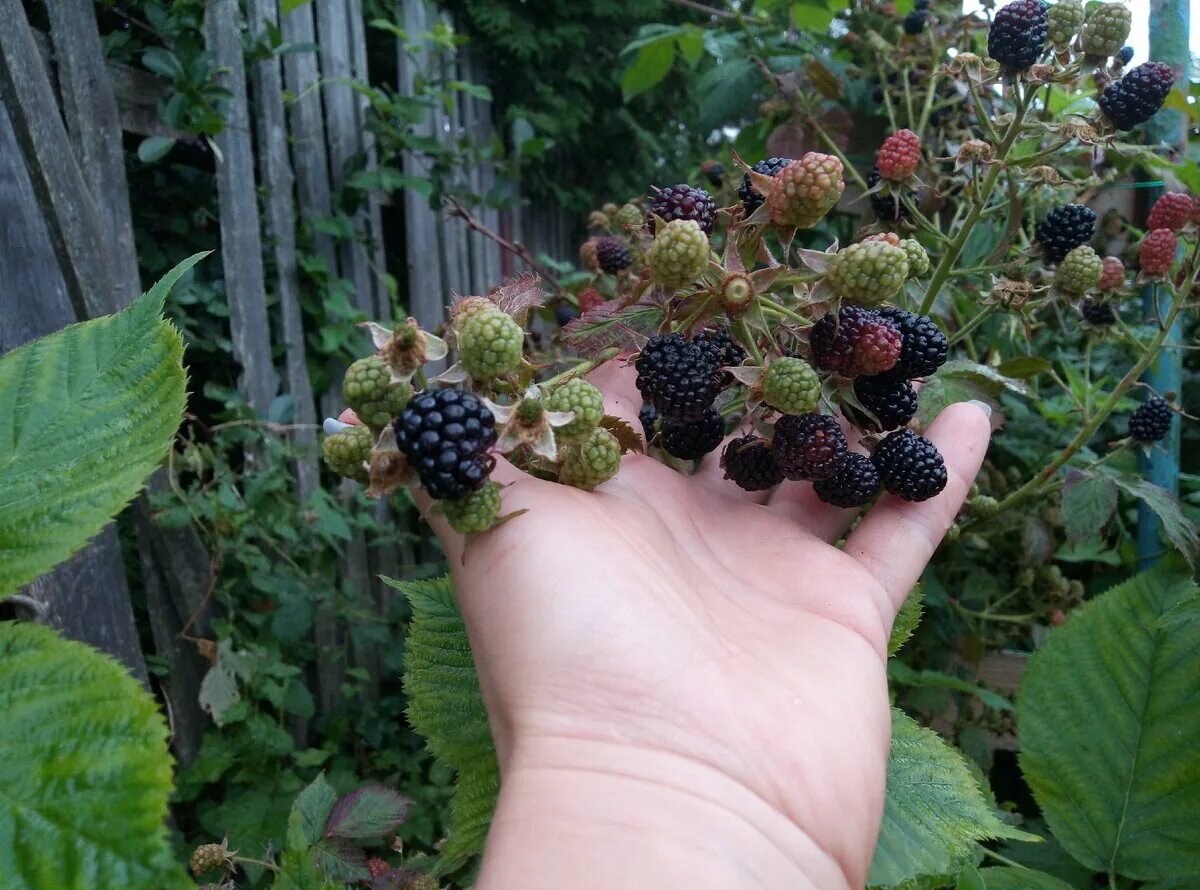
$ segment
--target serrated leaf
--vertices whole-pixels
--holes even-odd
[[[978,380],[967,377],[943,376],[939,373],[927,381],[918,392],[918,409],[916,417],[921,427],[926,427],[949,405],[959,402],[977,400],[992,403],[989,392]]]
[[[0,358],[0,598],[7,596],[77,551],[137,494],[142,484],[167,451],[181,419],[186,395],[180,332],[161,318],[163,300],[170,287],[205,254],[197,254],[175,267],[146,294],[121,313],[76,325],[32,342]]]
[[[939,671],[927,669],[918,671],[899,661],[891,661],[888,665],[888,675],[891,680],[910,686],[940,688],[948,689],[974,695],[990,708],[1002,711],[1010,711],[1014,708],[1009,700],[997,693],[969,681]]]
[[[986,886],[978,870],[972,866],[968,866],[960,873],[955,890],[986,890]]]
[[[219,662],[211,666],[202,680],[198,696],[198,702],[203,710],[210,714],[214,722],[219,727],[224,725],[226,712],[241,699],[235,676],[225,665]]]
[[[994,867],[984,869],[978,872],[986,890],[1073,890],[1070,884],[1044,872],[1028,869],[1009,867]]]
[[[1052,370],[1053,364],[1048,360],[1040,356],[1027,355],[1014,357],[1003,362],[996,368],[997,372],[1006,377],[1020,379],[1027,379],[1042,373]]]
[[[451,803],[448,839],[442,850],[439,875],[463,866],[481,851],[499,791],[498,765],[465,628],[448,577],[434,580],[405,582],[384,579],[408,598],[413,613],[405,649],[404,687],[409,698],[408,719],[438,759],[457,771],[457,783]]]
[[[39,890],[43,888],[192,887],[173,857],[164,830],[171,784],[171,762],[167,749],[167,727],[153,699],[120,665],[85,645],[60,638],[53,631],[35,624],[0,623],[0,816],[0,886],[8,890]]]
[[[318,871],[327,879],[335,881],[348,882],[369,881],[372,875],[366,865],[366,854],[364,850],[345,840],[333,839],[324,839],[315,844],[309,852]]]
[[[1115,483],[1128,493],[1141,500],[1161,521],[1162,533],[1170,544],[1194,567],[1196,559],[1200,554],[1200,533],[1193,522],[1183,513],[1178,499],[1171,492],[1140,477],[1103,468]]]
[[[289,815],[287,833],[287,847],[291,850],[306,850],[322,838],[325,826],[336,799],[336,794],[325,778],[323,771],[307,786],[302,790],[293,803]]]
[[[1002,823],[993,812],[970,773],[961,754],[928,729],[923,728],[902,712],[893,709],[891,750],[889,756],[884,816],[867,884],[890,888],[917,876],[929,874],[956,874],[966,864],[976,843],[989,838],[1017,838],[1030,839],[1030,835]]]
[[[639,48],[632,64],[621,73],[620,84],[623,98],[626,102],[657,85],[670,71],[673,65],[675,56],[675,41],[671,38],[664,38],[645,44]]]
[[[888,657],[895,655],[916,629],[920,622],[923,612],[923,593],[922,588],[919,583],[912,591],[901,607],[895,618],[889,639],[888,648]]]
[[[1095,598],[1072,613],[1065,625],[1051,632],[1043,647],[1033,654],[1018,697],[1018,724],[1022,747],[1020,765],[1053,834],[1073,857],[1091,869],[1143,880],[1200,872],[1200,759],[1194,754],[1194,740],[1200,736],[1200,698],[1196,693],[1200,664],[1200,622],[1160,625],[1160,619],[1177,603],[1196,594],[1196,586],[1186,572],[1166,561]]]
[[[605,415],[598,424],[612,433],[619,443],[622,454],[633,452],[641,453],[643,449],[643,444],[641,436],[629,423],[622,419],[611,415]]]
[[[1118,497],[1115,483],[1106,476],[1073,471],[1068,473],[1063,487],[1062,502],[1062,516],[1068,539],[1074,543],[1090,538],[1098,534],[1111,518],[1117,506]]]
[[[337,802],[329,816],[325,829],[325,836],[357,840],[381,838],[393,832],[406,818],[410,801],[395,790],[381,785],[369,785],[348,793]]]
[[[1006,376],[995,368],[965,359],[955,359],[945,363],[937,372],[937,377],[967,377],[977,381],[994,396],[1004,389],[1019,395],[1026,396],[1030,393],[1028,387],[1023,381]]]

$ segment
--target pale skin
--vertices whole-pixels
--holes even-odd
[[[807,483],[786,483],[773,493],[746,493],[722,477],[716,453],[689,477],[647,457],[630,453],[617,476],[590,493],[526,476],[501,459],[493,477],[504,485],[503,510],[529,512],[465,545],[435,512],[430,517],[449,557],[498,751],[503,786],[477,886],[483,890],[609,890],[616,888],[835,890],[864,887],[881,818],[890,726],[885,669],[887,643],[893,619],[960,507],[985,455],[990,429],[986,408],[970,403],[950,406],[926,431],[947,460],[949,483],[941,495],[913,505],[886,494],[838,548],[857,511],[824,506]],[[637,426],[639,402],[632,369],[615,360],[590,376],[605,393],[606,411]]]

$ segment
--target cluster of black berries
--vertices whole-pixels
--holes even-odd
[[[996,13],[988,34],[988,54],[1008,70],[1021,71],[1036,63],[1043,50],[1048,30],[1048,4],[1042,0],[1014,0]]]
[[[650,198],[649,214],[646,225],[652,234],[654,230],[653,215],[657,215],[666,222],[677,220],[691,220],[697,222],[706,235],[712,235],[716,213],[716,204],[707,190],[681,183],[664,189],[655,188]]]
[[[876,316],[899,331],[901,345],[898,359],[892,368],[879,374],[855,377],[853,386],[855,397],[873,418],[851,408],[847,411],[857,426],[868,431],[888,431],[907,424],[917,411],[917,394],[911,382],[915,379],[930,376],[947,360],[948,342],[944,334],[930,317],[887,306],[874,311]]]
[[[679,332],[652,337],[636,359],[637,385],[645,403],[640,416],[648,441],[658,431],[662,446],[669,454],[682,459],[697,459],[717,449],[724,435],[724,420],[713,406],[720,391],[733,380],[722,368],[741,364],[746,358],[745,350],[733,341],[727,330],[703,332],[691,339]]]
[[[439,500],[460,499],[483,485],[494,467],[495,459],[489,452],[497,437],[494,416],[482,401],[472,393],[450,389],[426,390],[413,397],[394,425],[398,445],[430,496]]]
[[[1094,235],[1096,222],[1096,213],[1086,206],[1077,204],[1067,204],[1053,209],[1036,227],[1036,237],[1041,244],[1046,260],[1053,263],[1059,262],[1073,249],[1089,242]]]
[[[753,186],[749,174],[744,174],[741,186],[737,189],[743,205],[745,217],[751,215],[765,200],[764,196]],[[752,171],[772,178],[777,174],[793,160],[783,157],[771,157],[758,162],[751,167]]]

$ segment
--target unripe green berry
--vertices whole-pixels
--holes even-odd
[[[659,231],[647,252],[647,260],[653,279],[669,291],[677,290],[694,283],[707,269],[709,257],[709,245],[707,237],[695,220],[671,220]]]
[[[909,276],[908,253],[901,247],[894,246],[883,241],[872,241],[853,244],[839,251],[828,264],[827,279],[836,294],[844,299],[869,307],[880,304],[896,294]]]
[[[559,479],[562,483],[587,490],[591,489],[616,475],[620,465],[621,451],[619,442],[610,431],[602,427],[596,427],[580,444],[567,446],[563,450]]]
[[[519,324],[507,314],[498,310],[480,312],[467,319],[460,329],[458,340],[463,368],[476,380],[485,380],[505,376],[516,371],[520,366],[523,358],[524,332]]]
[[[555,388],[545,401],[545,405],[549,410],[557,412],[575,411],[575,418],[567,424],[554,430],[557,439],[562,442],[573,442],[582,440],[597,426],[604,415],[603,395],[597,387],[582,378],[576,377]]]
[[[636,205],[631,203],[626,203],[620,208],[615,217],[615,221],[617,225],[623,228],[627,228],[639,226],[643,223],[644,219],[643,211]]]
[[[1083,25],[1080,37],[1081,45],[1086,55],[1097,57],[1109,57],[1117,54],[1129,37],[1132,20],[1132,12],[1122,3],[1105,3],[1093,11]]]
[[[349,366],[343,380],[343,392],[347,405],[354,410],[359,420],[375,431],[380,431],[403,411],[412,395],[412,388],[408,382],[392,382],[390,369],[380,356],[373,355],[356,361]]]
[[[353,425],[325,438],[322,444],[322,451],[325,462],[335,472],[345,477],[364,483],[368,481],[368,474],[366,463],[369,459],[373,444],[373,436],[367,427],[360,425]]]
[[[930,272],[931,266],[930,258],[924,247],[914,239],[902,239],[899,246],[906,251],[909,264],[908,278],[913,279],[922,278]]]
[[[1049,42],[1056,47],[1064,47],[1070,44],[1084,20],[1084,12],[1082,4],[1077,0],[1060,0],[1047,11],[1047,37]]]
[[[797,415],[813,411],[817,404],[821,390],[821,381],[815,370],[806,362],[799,358],[786,356],[775,359],[768,367],[762,378],[763,402],[784,414]]]
[[[1095,288],[1099,281],[1103,270],[1102,260],[1090,246],[1082,245],[1069,251],[1058,267],[1054,281],[1060,289],[1068,293],[1079,295],[1084,294]]]
[[[480,488],[460,499],[443,501],[440,507],[453,529],[460,534],[479,533],[489,530],[493,526],[501,508],[501,500],[500,487],[494,482],[488,481]]]

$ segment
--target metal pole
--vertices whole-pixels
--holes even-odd
[[[1186,92],[1189,60],[1189,0],[1150,0],[1149,43],[1150,59],[1168,64],[1175,70],[1177,83],[1183,84]],[[1163,349],[1142,378],[1159,394],[1182,393],[1182,320],[1178,320],[1168,334]],[[1180,442],[1180,422],[1176,420],[1167,439],[1148,456],[1139,455],[1139,469],[1149,481],[1177,495],[1178,489]],[[1148,568],[1164,555],[1159,518],[1143,503],[1138,503],[1137,555],[1139,569]],[[1170,109],[1162,109],[1146,126],[1147,141],[1151,144],[1168,144],[1177,152],[1185,151],[1187,142],[1187,123],[1185,115]],[[1163,289],[1151,287],[1143,289],[1143,309],[1147,318],[1162,317],[1165,307],[1155,305],[1156,301],[1165,302]],[[1162,189],[1155,189],[1150,198],[1156,198]]]

